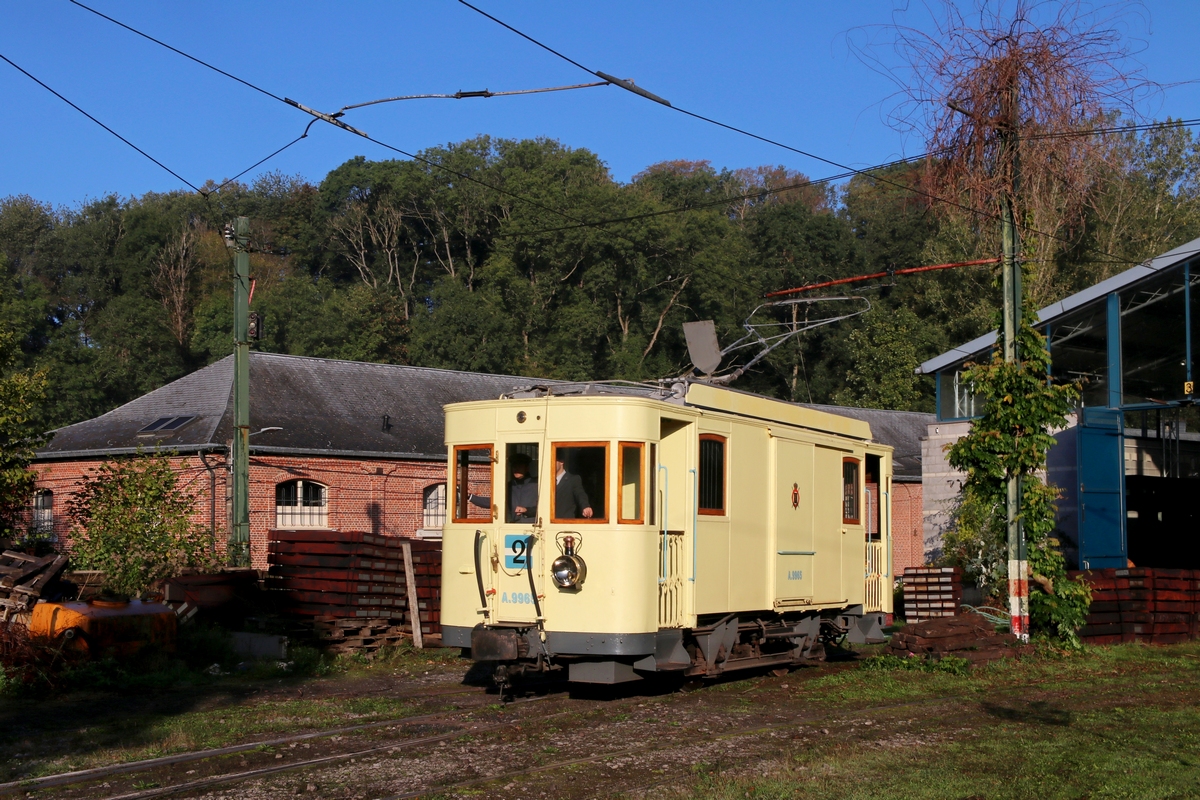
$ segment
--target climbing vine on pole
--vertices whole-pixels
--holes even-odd
[[[962,494],[962,506],[973,510],[977,523],[992,533],[1004,531],[1006,480],[1015,475],[1020,481],[1021,516],[1028,545],[1030,580],[1030,616],[1033,627],[1075,646],[1090,603],[1090,591],[1084,583],[1069,579],[1055,534],[1057,488],[1042,481],[1049,449],[1056,442],[1051,432],[1064,427],[1079,395],[1076,385],[1055,385],[1048,380],[1049,356],[1044,338],[1034,329],[1035,315],[1027,303],[1018,332],[1019,361],[1006,363],[999,346],[988,364],[968,364],[963,375],[983,401],[983,413],[972,422],[969,433],[949,448],[949,464],[967,475]],[[1005,569],[999,563],[993,569]]]

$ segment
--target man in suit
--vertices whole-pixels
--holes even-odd
[[[580,476],[568,473],[560,456],[556,451],[555,492],[555,518],[564,519],[593,518],[593,511],[590,501],[583,487]]]

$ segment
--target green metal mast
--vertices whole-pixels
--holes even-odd
[[[1019,88],[1014,84],[1007,99],[1007,112],[998,131],[1002,142],[1001,169],[1009,169],[1008,180],[1001,192],[1003,266],[1002,279],[1003,301],[1003,340],[1005,362],[1012,364],[1019,360],[1017,338],[1022,316],[1022,297],[1020,253],[1021,247],[1019,230],[1016,224],[1014,207],[1019,188],[1020,169],[1018,147],[1019,117]],[[1021,486],[1019,476],[1014,474],[1007,477],[1006,492],[1006,517],[1008,556],[1008,580],[1011,626],[1011,632],[1027,642],[1029,635],[1028,564],[1023,526],[1020,517]]]
[[[231,566],[250,567],[250,534],[248,457],[249,417],[249,305],[250,286],[248,245],[250,225],[248,217],[237,217],[234,229],[235,266],[234,289],[234,320],[235,368],[233,390],[235,411],[234,434],[231,449],[232,478],[233,482],[232,522],[228,547],[228,561]]]

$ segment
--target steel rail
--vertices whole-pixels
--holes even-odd
[[[141,772],[160,767],[188,763],[255,750],[260,748],[392,726],[406,725],[475,710],[486,707],[487,702],[456,709],[309,732],[198,751],[192,751],[137,761],[62,773],[36,778],[26,778],[0,784],[0,791],[18,789],[33,790],[47,787],[74,784],[122,774]],[[471,690],[422,695],[420,699],[434,699],[448,695],[476,693]],[[476,694],[486,695],[486,689]]]
[[[393,740],[386,744],[284,764],[266,766],[235,773],[227,773],[194,780],[166,787],[161,787],[110,796],[104,800],[146,800],[228,783],[238,783],[255,778],[339,762],[415,745],[424,745],[457,738],[470,734],[486,733],[506,728],[513,723],[510,719],[498,723],[464,729],[460,727],[446,733],[414,738]],[[538,717],[540,721],[577,713],[579,709],[570,709]],[[550,699],[550,695],[514,701],[507,706],[537,702]]]
[[[686,742],[671,740],[659,745],[641,745],[616,751],[610,751],[511,771],[489,776],[482,776],[451,784],[433,785],[401,794],[386,796],[381,800],[407,800],[432,794],[438,794],[479,785],[603,760],[641,753],[655,753],[706,742],[740,738],[796,726],[835,719],[842,720],[856,716],[867,716],[873,712],[952,701],[974,694],[968,691],[951,695],[946,695],[890,704],[865,707],[851,712],[827,712],[823,714],[809,715],[801,714],[779,722],[711,733],[698,736],[689,736]],[[630,789],[617,789],[595,797],[606,797],[618,792],[628,792]],[[108,800],[133,800],[133,798],[111,798]],[[1028,687],[1017,687],[1022,690]]]

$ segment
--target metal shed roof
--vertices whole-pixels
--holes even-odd
[[[1038,323],[1047,323],[1092,302],[1102,299],[1111,293],[1154,275],[1162,270],[1179,264],[1200,253],[1200,237],[1141,264],[1065,298],[1038,311]],[[917,374],[932,374],[994,346],[997,338],[997,331],[993,330],[921,364],[917,369]]]

